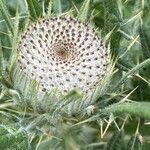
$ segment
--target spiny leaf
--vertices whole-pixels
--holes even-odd
[[[62,7],[61,0],[53,0],[52,2],[53,8],[56,14],[61,14],[62,12]]]
[[[47,13],[47,17],[51,16],[52,10],[52,3],[53,5],[52,1],[50,1],[48,7]]]
[[[119,28],[122,21],[122,18],[120,13],[119,8],[117,1],[111,0],[103,0],[104,8],[104,34],[106,34],[114,28],[115,28],[112,34],[111,39],[112,39],[111,46],[112,51],[114,55],[118,55],[119,45],[121,38],[121,34],[120,33],[116,33],[116,30]]]
[[[36,20],[41,17],[42,11],[39,5],[39,2],[36,0],[27,0],[28,6],[28,8],[30,12],[31,18],[34,20]]]
[[[15,61],[16,61],[17,53],[18,38],[19,36],[19,18],[18,7],[16,10],[16,16],[14,22],[14,30],[13,31],[14,35],[12,41],[12,51],[14,52],[11,53],[11,57],[12,59],[10,60]],[[10,62],[10,64],[13,64],[13,62]]]
[[[143,25],[142,27],[141,25],[139,30],[141,43],[143,49],[142,53],[143,51],[144,56],[146,59],[150,58],[150,39],[149,39],[147,34],[146,31],[145,32]]]
[[[119,8],[117,1],[111,0],[103,0],[104,8],[105,12],[104,10],[104,22],[105,20],[104,24],[104,28],[105,32],[112,30],[112,27],[114,24],[119,25],[119,24],[122,20],[122,19],[118,6]]]
[[[2,136],[8,133],[8,131],[4,128],[1,127],[0,130],[0,136]]]
[[[139,141],[139,136],[141,135],[138,134],[136,134],[132,136],[129,141],[127,145],[127,149],[125,150],[142,150],[142,144],[140,140]]]
[[[149,109],[150,107],[150,103],[148,102],[131,102],[133,103],[126,102],[122,102],[124,103],[119,103],[113,104],[100,111],[101,114],[111,115],[109,114],[119,115],[124,113],[128,113],[132,115],[137,116],[148,119],[150,119],[150,113]]]
[[[3,52],[0,46],[0,77],[4,74],[5,66],[4,65],[4,61]]]
[[[0,126],[0,132],[2,133],[6,133],[0,136],[0,149],[4,150],[5,149],[18,149],[27,150],[31,149],[29,147],[29,145],[26,133],[23,131],[17,132],[17,129],[12,127],[11,128],[7,126]]]
[[[90,3],[91,0],[85,0],[82,5],[81,9],[80,9],[77,17],[79,20],[86,21],[89,9]]]
[[[132,75],[137,71],[143,68],[144,67],[145,67],[150,65],[150,59],[147,59],[142,62],[143,63],[138,64],[124,75],[113,89],[112,91],[113,91],[119,88],[120,86],[121,85],[126,81],[130,74],[131,75]]]
[[[30,88],[31,92],[30,90],[31,94],[31,105],[36,112],[38,108],[36,107],[38,106],[37,103],[38,103],[37,100],[37,96],[39,91],[39,87],[38,83],[34,80],[32,81],[30,87],[31,85],[31,90]]]
[[[13,28],[13,23],[11,19],[10,15],[7,9],[7,8],[4,3],[3,0],[0,0],[0,10],[2,14],[2,15],[4,18],[8,27],[9,27],[9,29],[13,35],[13,30],[14,26]]]
[[[5,77],[4,75],[0,77],[0,81],[4,86],[8,88],[12,88],[13,87],[8,74],[5,74]]]
[[[108,140],[107,146],[107,150],[123,150],[123,131],[119,131],[115,132],[109,141]]]
[[[31,122],[31,119],[26,128],[27,131],[32,130],[41,125],[44,125],[46,122],[47,121],[45,117],[43,116],[45,115],[40,115],[40,116],[33,119],[33,117]]]
[[[59,101],[54,105],[52,110],[54,110],[54,112],[52,113],[57,114],[55,113],[62,111],[60,110],[64,108],[62,107],[64,107],[71,103],[72,101],[74,103],[76,101],[80,98],[81,98],[81,96],[77,91],[73,90],[70,92]]]

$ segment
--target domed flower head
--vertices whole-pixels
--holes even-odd
[[[103,40],[99,35],[95,29],[89,25],[82,22],[74,18],[70,17],[62,16],[54,17],[48,19],[44,19],[38,22],[32,24],[28,27],[27,31],[22,34],[18,48],[19,53],[18,60],[20,67],[27,75],[31,79],[35,79],[39,82],[40,88],[44,91],[50,91],[55,88],[64,93],[76,88],[84,92],[89,92],[104,76],[108,72],[107,66],[109,62],[109,52]]]

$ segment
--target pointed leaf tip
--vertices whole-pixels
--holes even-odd
[[[80,20],[86,21],[89,8],[91,0],[85,0],[82,5],[81,9],[79,11],[77,18]]]

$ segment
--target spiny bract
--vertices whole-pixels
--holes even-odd
[[[84,92],[88,92],[101,80],[108,70],[109,56],[109,52],[107,47],[102,39],[98,34],[95,29],[88,25],[71,17],[59,16],[48,19],[44,19],[36,23],[31,24],[28,28],[27,31],[22,34],[18,48],[19,54],[18,58],[18,62],[20,67],[27,76],[31,79],[36,79],[40,84],[42,91],[49,91],[55,88],[65,93],[69,91],[74,88],[79,89]]]

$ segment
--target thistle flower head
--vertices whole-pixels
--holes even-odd
[[[36,79],[39,83],[42,91],[48,91],[54,88],[58,88],[59,91],[67,92],[73,88],[77,88],[84,92],[88,92],[95,85],[101,80],[108,70],[107,64],[109,63],[109,53],[105,44],[103,40],[99,36],[94,28],[79,21],[70,17],[66,17],[60,16],[58,17],[54,17],[50,19],[45,19],[33,24],[28,27],[27,31],[23,34],[18,47],[19,51],[18,61],[21,69],[27,74],[30,79]]]

